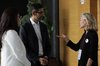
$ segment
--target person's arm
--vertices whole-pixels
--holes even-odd
[[[92,65],[92,63],[97,61],[98,54],[97,56],[98,48],[98,37],[97,33],[93,32],[91,33],[89,33],[89,42],[90,42],[88,50],[89,50],[88,53],[88,57],[89,57],[87,62],[87,66],[89,65],[90,66]]]
[[[37,54],[34,53],[34,49],[33,49],[34,47],[33,47],[29,43],[30,40],[28,39],[28,36],[27,36],[27,31],[30,31],[30,28],[27,27],[31,25],[28,25],[28,22],[26,26],[24,25],[24,26],[22,25],[22,26],[20,26],[19,35],[25,46],[27,52],[28,58],[31,62],[36,63],[39,60],[39,56],[37,56]],[[28,25],[28,26],[27,25]],[[31,37],[30,38],[31,38]]]
[[[20,26],[19,33],[19,35],[24,44],[27,50],[28,43],[27,42],[26,32],[24,28],[22,27],[24,26]]]
[[[80,46],[80,41],[76,44],[74,43],[70,40],[69,39],[66,35],[62,34],[61,36],[57,36],[57,37],[62,38],[65,40],[66,44],[66,46],[68,46],[75,51],[78,51]]]
[[[7,31],[7,33],[5,39],[10,47],[14,55],[19,62],[23,64],[23,66],[30,66],[30,63],[26,57],[26,53],[25,48],[21,40],[16,31],[12,30],[11,30]]]
[[[46,34],[46,40],[45,38],[46,42],[45,45],[46,45],[45,49],[46,47],[46,52],[45,56],[47,56],[49,58],[51,51],[50,39],[47,27],[46,27],[45,31],[46,29],[45,33],[46,31],[45,36]]]

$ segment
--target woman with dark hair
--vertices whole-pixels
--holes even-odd
[[[31,65],[29,61],[27,60],[26,55],[26,50],[23,43],[17,33],[18,29],[18,23],[20,18],[19,17],[19,13],[17,9],[13,8],[9,8],[5,9],[1,17],[0,26],[0,42],[1,56],[1,66],[30,66]]]

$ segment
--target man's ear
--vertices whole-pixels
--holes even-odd
[[[32,10],[32,15],[36,15],[37,12],[34,10]]]

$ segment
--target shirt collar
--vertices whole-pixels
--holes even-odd
[[[33,25],[34,24],[39,24],[39,22],[37,23],[35,23],[32,19],[31,17],[30,20]]]

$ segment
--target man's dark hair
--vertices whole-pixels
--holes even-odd
[[[36,10],[37,11],[42,8],[43,8],[43,5],[39,3],[35,3],[30,6],[32,6],[32,10]]]

